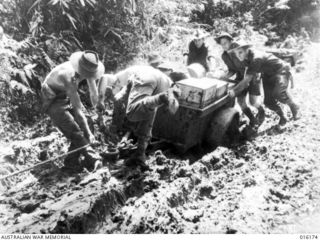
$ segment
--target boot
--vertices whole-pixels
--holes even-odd
[[[263,107],[261,105],[258,109],[258,113],[256,118],[259,126],[264,122],[265,118],[265,111]]]
[[[280,117],[279,124],[281,126],[285,125],[287,123],[287,119],[284,114],[283,110],[279,107],[279,109],[275,111],[278,115]]]
[[[291,100],[288,104],[288,106],[289,106],[292,113],[293,119],[295,120],[299,120],[301,118],[301,114],[299,106],[292,101]]]
[[[133,154],[127,161],[125,164],[125,165],[130,166],[140,166],[142,172],[144,172],[150,170],[149,166],[145,163],[146,161],[146,156],[145,152],[147,148],[148,144],[149,141],[145,138],[139,138],[138,141],[138,145],[137,149]]]
[[[250,108],[248,107],[244,109],[243,108],[243,113],[248,117],[250,122],[250,126],[253,127],[256,125],[257,125],[257,121],[252,112]]]

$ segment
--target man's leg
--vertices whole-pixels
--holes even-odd
[[[113,111],[112,120],[111,124],[110,129],[113,129],[114,134],[115,133],[123,128],[124,123],[126,114],[126,106],[127,98],[125,99],[115,100],[113,104]]]
[[[156,113],[157,108],[163,105],[169,105],[170,101],[170,98],[175,98],[172,93],[168,93],[172,90],[155,95],[152,95],[153,90],[147,87],[145,89],[141,86],[136,87],[134,84],[130,92],[127,107],[127,116],[128,120],[134,122],[139,122],[135,133],[138,138],[138,145],[137,150],[129,161],[129,163],[139,163],[144,170],[148,169],[145,163],[146,158],[145,153],[150,140],[152,136],[152,129],[154,120]]]
[[[250,104],[256,108],[257,108],[258,112],[257,116],[256,117],[258,124],[260,125],[264,122],[265,118],[265,111],[262,105],[262,96],[258,95],[251,95],[250,93],[249,98]]]
[[[289,79],[291,76],[291,74],[287,74],[285,75],[279,75],[277,78],[277,80],[276,85],[274,90],[274,94],[278,100],[282,103],[286,104],[289,106],[293,116],[293,119],[296,120],[300,119],[300,113],[298,105],[293,101],[292,97],[289,93],[288,88],[289,83]]]
[[[247,91],[248,90],[244,90],[238,97],[237,95],[237,101],[241,109],[245,115],[249,118],[250,124],[252,126],[256,125],[256,120],[251,110],[248,106],[246,101]]]
[[[249,103],[256,108],[257,108],[258,112],[258,114],[256,118],[259,125],[260,125],[264,122],[265,118],[265,113],[264,109],[262,105],[262,99],[261,90],[262,86],[261,85],[261,81],[260,76],[255,76],[255,77],[250,84],[249,89]]]
[[[47,113],[51,118],[53,122],[65,136],[65,137],[71,141],[71,144],[69,148],[69,152],[77,148],[87,145],[89,143],[85,138],[83,133],[71,114],[68,109],[68,100],[57,100],[51,104],[50,108],[48,109]],[[94,151],[91,147],[87,147],[87,148],[81,151],[68,155],[65,159],[65,165],[72,168],[76,168],[80,164],[79,159],[80,153],[84,155],[86,159],[84,166],[90,169],[94,167],[95,163],[99,158],[99,157]]]
[[[267,107],[275,112],[280,118],[279,124],[281,125],[285,125],[287,121],[287,120],[283,111],[278,101],[274,95],[274,90],[275,86],[273,85],[269,85],[271,84],[266,81],[263,84],[264,88],[264,92],[265,96],[264,103],[266,106]]]
[[[138,122],[137,128],[135,132],[136,136],[138,137],[137,142],[138,146],[136,151],[132,157],[131,158],[132,161],[135,162],[141,166],[143,170],[147,170],[149,169],[147,165],[145,163],[146,159],[146,155],[145,153],[150,141],[152,137],[152,130],[154,121],[156,114],[156,110],[154,110],[152,114],[148,119]]]
[[[144,170],[148,169],[145,163],[146,158],[145,153],[150,140],[152,136],[152,129],[157,107],[161,106],[165,101],[162,100],[162,95],[157,95],[153,96],[142,96],[139,100],[128,104],[127,111],[127,116],[128,120],[134,122],[138,122],[137,127],[135,133],[138,139],[138,146],[136,151],[130,159],[128,164],[139,164]]]

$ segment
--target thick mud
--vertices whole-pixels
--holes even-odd
[[[319,44],[313,44],[306,55],[306,70],[295,74],[295,87],[292,94],[301,107],[303,118],[297,121],[291,121],[282,129],[276,126],[278,119],[273,113],[268,111],[266,121],[260,128],[258,136],[251,140],[232,148],[220,147],[213,152],[205,155],[195,162],[177,156],[166,150],[151,152],[148,161],[151,171],[143,173],[138,169],[124,168],[121,161],[106,163],[105,167],[93,173],[83,172],[78,174],[61,171],[61,160],[22,174],[0,183],[0,233],[273,233],[320,232],[319,228],[316,224],[320,216],[320,173],[319,169],[320,115],[317,110],[320,103],[319,91],[320,61],[317,55],[320,49]],[[1,176],[30,166],[41,161],[66,152],[68,148],[66,140],[51,126],[46,123],[38,123],[27,132],[7,122],[0,134],[7,137],[1,143],[0,154]]]

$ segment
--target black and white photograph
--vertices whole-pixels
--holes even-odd
[[[260,236],[253,240],[282,240],[280,235],[287,235],[294,240],[320,240],[320,0],[11,0],[0,0],[0,240],[53,239],[86,240],[90,237],[99,241],[126,234],[123,238],[164,238],[185,239],[183,235],[198,234],[192,239],[233,239]],[[131,234],[144,234],[137,237]]]

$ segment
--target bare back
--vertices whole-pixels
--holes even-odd
[[[74,77],[75,73],[74,69],[69,61],[67,61],[57,66],[53,69],[51,71],[45,79],[44,82],[45,83],[54,90],[56,91],[67,92],[68,88],[69,85],[67,83],[68,81],[70,85],[72,81],[72,77]]]

